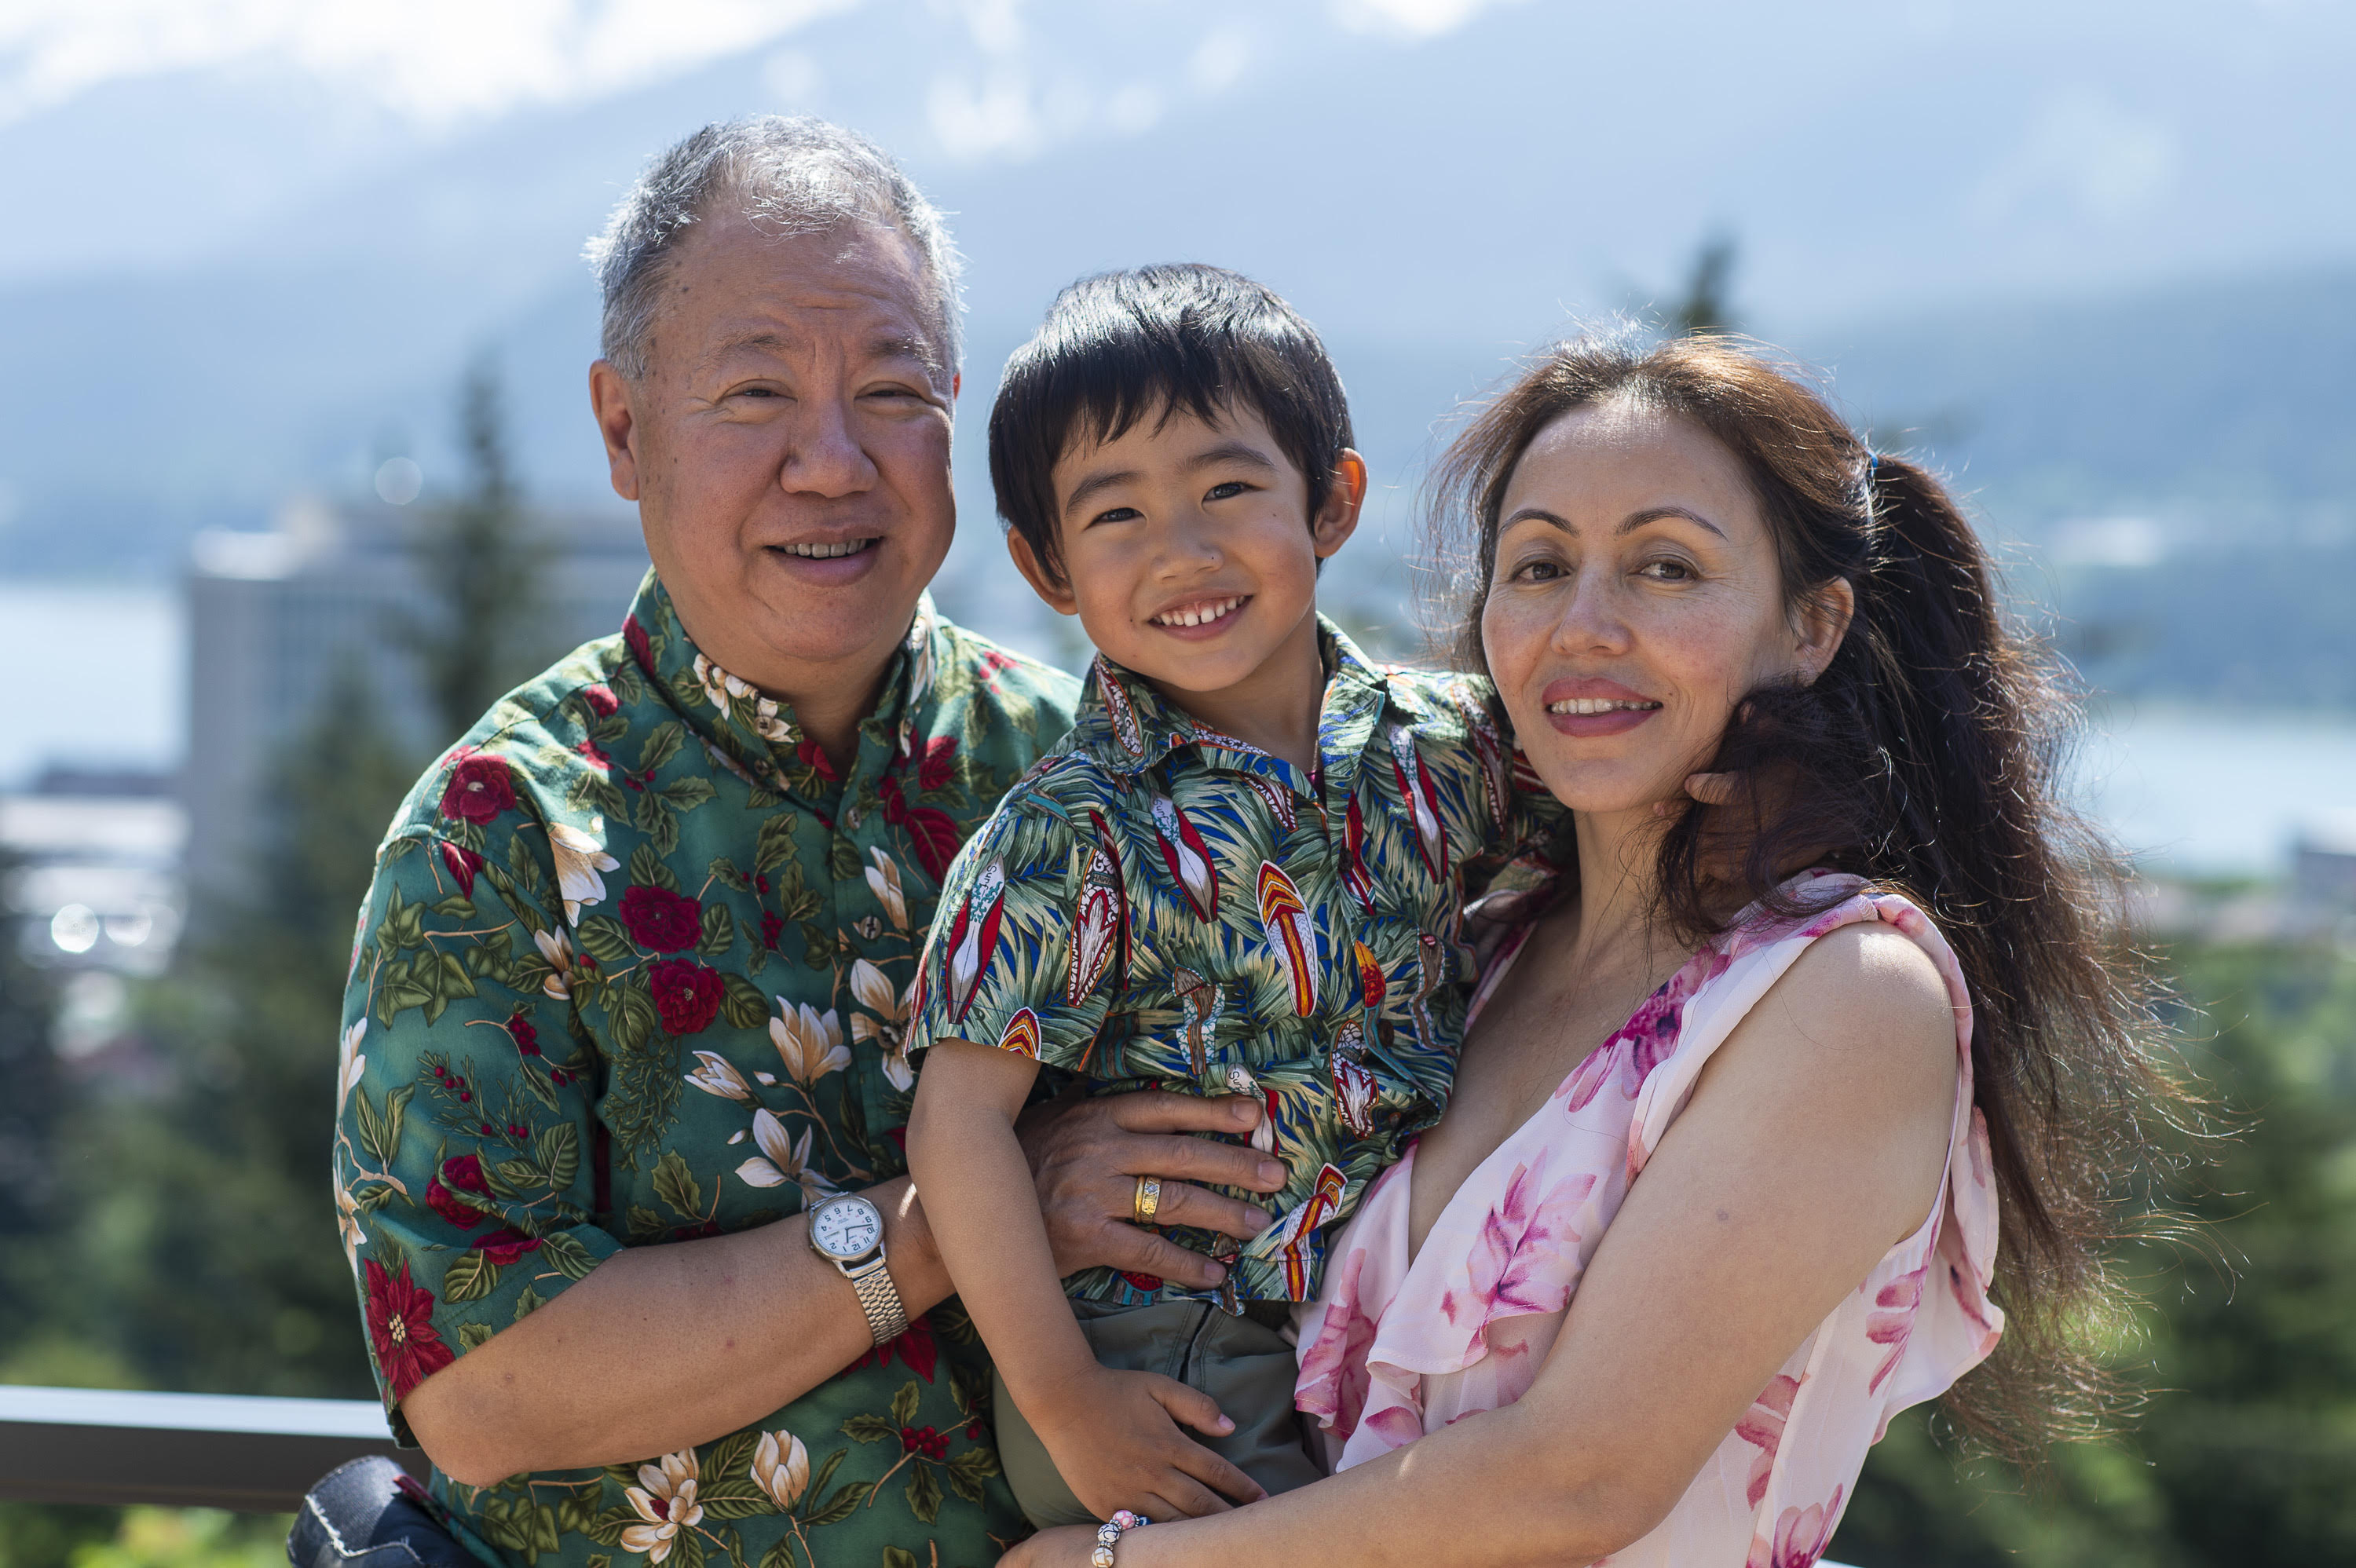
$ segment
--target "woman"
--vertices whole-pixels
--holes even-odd
[[[1495,679],[1536,777],[1576,812],[1576,858],[1548,894],[1475,912],[1488,966],[1446,1118],[1369,1190],[1302,1322],[1300,1403],[1338,1472],[1323,1482],[1233,1513],[1133,1530],[1108,1543],[1120,1568],[1202,1563],[1624,1563],[1805,1568],[1828,1542],[1868,1449],[1897,1409],[1943,1393],[1965,1425],[2023,1455],[2100,1386],[2058,1327],[2097,1295],[2109,1164],[2137,1110],[2169,1091],[2142,1045],[2143,1008],[2102,957],[2093,837],[2052,796],[2056,702],[2001,621],[1977,542],[1950,498],[1912,463],[1874,454],[1801,382],[1722,341],[1685,339],[1651,348],[1584,341],[1552,353],[1486,410],[1443,464],[1441,495],[1471,533],[1472,616],[1462,656]],[[1056,1531],[1009,1559],[1024,1566],[1088,1562],[1094,1536]]]

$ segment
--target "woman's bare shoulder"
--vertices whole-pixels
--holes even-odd
[[[1748,1044],[1786,1071],[1801,1067],[1809,1077],[1838,1076],[1878,1094],[1943,1096],[1955,1071],[1956,1023],[1953,1002],[1939,965],[1923,947],[1890,926],[1870,921],[1842,926],[1812,942],[1768,992],[1728,1044],[1730,1051]]]

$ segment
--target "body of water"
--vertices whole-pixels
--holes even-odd
[[[2115,703],[2094,711],[2078,772],[2084,798],[2144,864],[2157,870],[2201,875],[2265,874],[2283,870],[2300,822],[2356,808],[2356,720],[2341,716],[2260,713],[2221,708]],[[0,728],[0,787],[20,786],[49,762],[168,769],[185,748],[185,647],[178,594],[173,587],[104,588],[0,581],[0,623],[11,645],[32,652],[32,680],[19,684]]]

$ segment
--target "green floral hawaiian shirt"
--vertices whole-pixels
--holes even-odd
[[[1072,733],[1012,791],[950,868],[911,1008],[911,1049],[948,1037],[999,1045],[1110,1093],[1142,1086],[1264,1095],[1269,1115],[1254,1136],[1289,1171],[1271,1228],[1242,1247],[1222,1291],[1226,1300],[1313,1300],[1328,1239],[1410,1135],[1436,1122],[1452,1081],[1472,973],[1457,938],[1466,894],[1536,875],[1562,811],[1544,790],[1517,785],[1505,714],[1485,680],[1372,667],[1332,622],[1319,622],[1327,678],[1311,773],[1203,725],[1162,700],[1146,682],[1100,657]],[[1130,1305],[1189,1293],[1157,1277],[1096,1269],[1066,1282],[1073,1296]],[[1231,1256],[1232,1242],[1176,1229],[1180,1243]]]
[[[334,1160],[339,1213],[382,1396],[404,1441],[398,1403],[420,1381],[545,1304],[622,1248],[712,1235],[769,1223],[825,1195],[899,1174],[912,1079],[903,1047],[908,987],[942,876],[963,837],[1068,726],[1077,683],[918,611],[844,779],[783,708],[699,655],[651,574],[617,636],[593,643],[503,700],[421,783],[392,824],[359,924],[346,1004]],[[953,1303],[799,1401],[720,1441],[628,1466],[518,1477],[478,1489],[435,1473],[432,1489],[462,1541],[490,1563],[729,1564],[731,1568],[987,1563],[1019,1526],[986,1427],[987,1361]]]

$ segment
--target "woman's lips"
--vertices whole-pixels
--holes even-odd
[[[1661,710],[1662,703],[1617,682],[1599,677],[1551,681],[1541,694],[1547,722],[1561,734],[1583,738],[1616,735],[1634,730]]]

